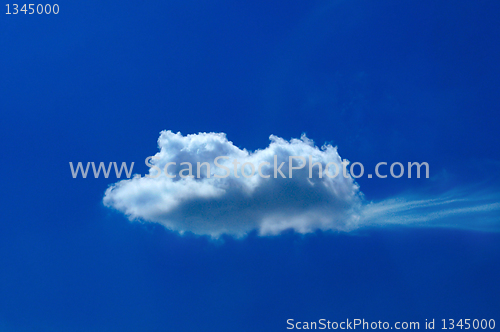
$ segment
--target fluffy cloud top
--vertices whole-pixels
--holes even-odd
[[[262,234],[276,234],[286,229],[293,229],[304,234],[315,230],[349,230],[357,227],[362,201],[358,186],[350,176],[344,177],[341,170],[338,176],[331,178],[325,175],[319,179],[319,166],[313,166],[313,177],[309,178],[308,157],[312,156],[312,163],[322,163],[323,173],[327,163],[334,162],[341,167],[341,160],[335,147],[328,145],[318,148],[304,135],[299,139],[285,140],[275,136],[270,137],[271,143],[267,148],[251,152],[237,147],[221,133],[203,133],[184,136],[170,131],[163,131],[158,140],[159,151],[150,162],[162,170],[160,176],[153,178],[134,178],[118,182],[106,190],[104,204],[126,214],[129,218],[159,223],[170,229],[182,232],[187,231],[216,237],[223,233],[240,236],[256,229]],[[292,178],[288,178],[289,156],[304,156],[308,164],[302,169],[293,171]],[[214,158],[225,155],[230,159],[219,159],[218,163],[231,169],[231,175],[225,178],[215,178],[214,174],[225,175],[225,170],[214,165]],[[254,165],[256,174],[249,178],[242,176],[241,165],[248,162]],[[192,163],[194,178],[181,178],[178,173],[189,166],[182,162]],[[284,162],[281,169],[287,178],[274,177],[274,158],[275,154],[279,165]],[[200,178],[196,178],[197,162],[210,164],[210,179],[205,172],[206,167],[202,165]],[[176,162],[168,167],[169,174],[177,178],[168,178],[163,171],[166,163]],[[237,168],[239,179],[233,175],[234,158],[240,163]],[[261,173],[271,176],[265,179],[258,174],[258,165],[264,162]],[[297,167],[303,164],[301,160],[295,159],[292,166]],[[252,173],[248,164],[245,168],[246,176]],[[157,171],[151,168],[149,176],[157,175]],[[329,175],[334,175],[336,171],[332,165]]]
[[[125,214],[129,219],[159,223],[172,230],[216,237],[226,234],[240,237],[255,229],[262,235],[278,234],[288,228],[300,233],[308,233],[317,230],[329,230],[348,231],[364,226],[375,226],[397,224],[406,224],[463,228],[496,231],[500,230],[500,200],[498,193],[487,193],[471,190],[460,192],[456,190],[436,198],[408,197],[390,198],[376,203],[364,201],[358,185],[350,175],[344,177],[341,170],[337,177],[331,178],[324,174],[325,166],[332,162],[341,165],[341,160],[336,147],[325,145],[319,148],[304,135],[299,139],[285,140],[275,136],[270,137],[271,142],[267,148],[251,152],[237,147],[222,133],[202,133],[184,136],[170,131],[163,131],[158,140],[159,151],[149,163],[163,170],[158,177],[152,178],[134,178],[120,181],[107,189],[103,200],[104,204]],[[305,167],[299,170],[293,170],[293,178],[288,178],[289,156],[303,156],[306,161]],[[255,176],[243,177],[241,165],[248,162],[255,166]],[[224,176],[225,170],[214,165],[214,158],[226,155],[229,159],[219,159],[217,163],[231,169],[230,177],[218,178],[213,175]],[[188,162],[193,166],[192,173],[195,177],[181,178],[178,173],[188,167],[182,162]],[[274,156],[277,156],[277,165],[284,163],[281,169],[287,178],[274,177]],[[313,167],[312,179],[309,175],[309,155],[313,164],[321,163],[324,177],[318,177],[318,166]],[[210,163],[210,178],[206,172],[206,167],[202,165],[200,178],[196,178],[198,163]],[[271,176],[265,179],[258,174],[258,165],[264,162],[270,163],[262,167],[262,174]],[[168,178],[163,171],[167,163],[176,163],[168,165],[168,172],[176,178]],[[238,178],[234,176],[234,159],[239,162],[237,169]],[[303,161],[295,159],[292,164],[295,168],[301,165]],[[157,171],[151,168],[148,175],[157,176]],[[247,164],[245,174],[249,175],[252,171]],[[331,175],[335,174],[335,167],[330,167]]]

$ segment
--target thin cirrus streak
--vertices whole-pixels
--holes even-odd
[[[500,205],[494,195],[471,198],[463,193],[453,192],[434,198],[392,198],[377,202],[367,202],[354,179],[350,176],[324,177],[309,177],[309,167],[293,171],[293,178],[264,178],[257,176],[246,178],[242,176],[236,177],[217,178],[213,176],[220,170],[213,164],[216,156],[228,156],[230,160],[219,160],[220,164],[232,169],[231,160],[237,159],[242,164],[246,162],[257,164],[266,160],[270,164],[262,169],[265,174],[273,174],[273,156],[285,161],[283,168],[288,170],[288,156],[312,156],[313,163],[320,163],[323,167],[330,162],[342,163],[336,147],[325,145],[320,148],[304,135],[299,139],[287,140],[271,135],[269,147],[251,152],[237,147],[222,133],[201,133],[184,136],[170,131],[163,131],[158,140],[159,151],[150,162],[162,170],[168,162],[176,162],[169,167],[170,173],[175,174],[182,170],[181,162],[188,162],[193,165],[204,162],[209,162],[211,177],[205,176],[198,178],[167,178],[163,172],[156,178],[133,178],[117,182],[106,190],[103,200],[104,205],[124,213],[129,219],[157,223],[179,233],[190,232],[200,235],[209,235],[216,238],[223,234],[240,237],[256,229],[260,235],[276,235],[289,228],[299,233],[309,233],[317,230],[328,231],[351,231],[365,226],[404,224],[496,230],[498,226]],[[150,175],[157,174],[151,168]]]
[[[393,224],[436,227],[449,227],[485,231],[500,231],[500,195],[493,193],[489,193],[471,188],[467,190],[453,190],[436,198],[420,198],[413,196],[405,198],[390,198],[379,202],[366,204],[363,209],[362,218],[364,225],[388,225]]]

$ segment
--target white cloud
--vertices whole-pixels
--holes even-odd
[[[469,218],[469,222],[460,223],[461,227],[478,228],[489,228],[498,225],[500,205],[495,197],[470,200],[455,193],[436,199],[390,199],[375,203],[365,202],[357,184],[352,177],[340,174],[334,178],[318,177],[318,166],[313,167],[313,177],[309,178],[309,163],[302,169],[293,171],[293,178],[288,178],[288,156],[312,156],[313,163],[320,162],[324,171],[327,163],[334,162],[341,166],[341,160],[336,147],[325,145],[319,149],[304,135],[299,139],[285,140],[275,136],[270,137],[271,143],[267,148],[251,152],[237,147],[221,133],[202,133],[184,136],[163,130],[158,140],[159,151],[150,162],[163,170],[167,162],[177,163],[168,167],[169,174],[178,176],[173,179],[167,178],[163,172],[158,178],[134,178],[120,181],[107,189],[103,200],[104,204],[125,214],[132,220],[155,222],[180,233],[186,232],[217,237],[223,234],[242,236],[255,229],[262,235],[278,234],[288,228],[300,233],[308,233],[317,230],[349,231],[363,226],[395,224],[454,225],[450,218]],[[201,178],[179,178],[179,171],[188,167],[181,162],[192,163],[195,177],[197,162],[210,164],[210,179],[202,172]],[[257,175],[247,179],[241,175],[241,164],[251,162],[257,169],[261,162],[270,162],[262,168],[263,175],[271,175],[267,179]],[[219,163],[231,169],[231,176],[217,179],[214,174],[223,175],[225,171],[214,166],[214,159],[219,156],[229,156],[229,160],[219,159]],[[284,162],[282,169],[287,178],[274,177],[274,155],[278,158],[278,165]],[[470,216],[487,214],[486,222],[480,225],[470,225]],[[238,178],[233,176],[233,159],[239,160]],[[155,175],[157,171],[150,169],[150,175]],[[330,173],[335,173],[333,166]],[[246,172],[251,173],[248,166]]]
[[[357,227],[362,201],[358,186],[351,177],[345,178],[340,174],[334,178],[317,176],[318,166],[313,167],[313,177],[309,178],[308,166],[300,170],[294,170],[292,178],[288,178],[288,156],[312,156],[313,163],[320,162],[324,168],[327,163],[334,162],[340,166],[341,160],[336,148],[328,144],[319,149],[304,135],[299,139],[285,140],[272,135],[270,145],[265,149],[252,152],[237,147],[222,134],[214,133],[203,133],[184,136],[163,130],[158,140],[160,152],[155,155],[159,159],[152,159],[151,163],[163,170],[167,162],[177,163],[168,167],[169,174],[178,176],[174,179],[167,178],[163,172],[158,178],[134,178],[121,181],[111,186],[105,193],[104,204],[124,213],[132,220],[141,220],[160,223],[170,229],[181,232],[188,231],[198,234],[206,234],[216,237],[223,233],[240,236],[256,229],[262,234],[276,234],[291,227],[298,232],[304,233],[316,230],[349,230]],[[233,177],[233,159],[241,163],[252,162],[256,169],[263,162],[270,162],[262,168],[262,173],[271,177],[263,178],[257,174],[249,179],[241,176],[241,164],[238,169],[239,178]],[[191,162],[195,177],[197,163],[210,162],[212,177],[188,178],[180,179],[178,172],[188,167],[181,162]],[[214,159],[219,156],[229,156],[229,160],[220,159],[218,163],[231,168],[231,177],[215,179],[214,174],[224,175],[224,170],[214,166]],[[282,170],[287,178],[283,179],[279,174],[274,179],[274,155],[277,155],[278,165],[284,162]],[[150,175],[155,175],[156,171],[151,168]],[[332,166],[330,174],[334,175],[335,171]],[[251,174],[248,166],[245,174]]]

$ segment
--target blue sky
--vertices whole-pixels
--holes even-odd
[[[221,132],[237,147],[251,151],[268,148],[270,134],[289,140],[305,133],[318,147],[325,143],[337,146],[339,155],[372,169],[377,162],[427,161],[430,165],[430,179],[369,179],[365,177],[356,180],[366,205],[401,199],[412,201],[460,197],[452,208],[473,208],[498,202],[500,155],[498,96],[500,84],[500,4],[496,1],[473,2],[419,1],[352,1],[172,2],[61,2],[59,15],[4,15],[0,20],[0,80],[2,160],[2,219],[0,223],[0,331],[286,331],[286,319],[304,320],[361,318],[393,322],[470,318],[500,319],[500,255],[499,212],[453,214],[438,224],[387,225],[393,215],[379,215],[378,224],[347,231],[316,230],[304,235],[290,229],[273,236],[261,236],[256,228],[241,238],[181,235],[156,223],[131,222],[120,212],[103,205],[104,192],[118,179],[73,179],[67,162],[135,162],[134,172],[146,174],[145,158],[158,152],[157,141],[163,129],[186,134]],[[424,218],[440,209],[422,209],[410,216]]]

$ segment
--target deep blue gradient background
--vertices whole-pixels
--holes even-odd
[[[474,185],[498,192],[499,142],[500,34],[498,1],[285,1],[209,2],[189,1],[148,3],[113,1],[59,2],[59,15],[4,15],[0,16],[0,138],[2,142],[2,176],[0,236],[0,331],[286,331],[286,319],[306,320],[359,318],[394,321],[452,318],[494,318],[500,326],[500,234],[444,229],[389,228],[365,229],[349,234],[320,233],[304,236],[290,233],[264,239],[252,234],[241,240],[225,238],[217,242],[188,235],[181,237],[158,226],[130,223],[122,216],[101,206],[104,190],[117,179],[72,179],[67,162],[136,162],[134,172],[145,173],[144,158],[155,153],[159,131],[168,129],[186,134],[202,131],[225,132],[236,145],[252,150],[266,147],[270,133],[288,139],[305,133],[319,145],[328,142],[338,145],[341,157],[372,167],[378,162],[427,161],[431,166],[431,179],[358,179],[367,200],[377,200],[408,192],[440,193],[448,189]]]

